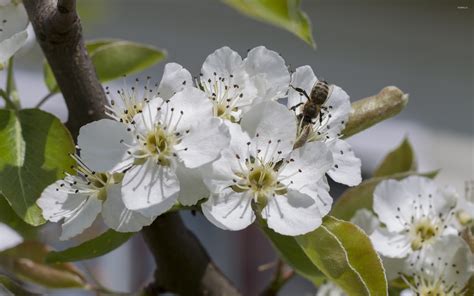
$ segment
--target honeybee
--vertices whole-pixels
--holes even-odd
[[[298,119],[302,124],[303,127],[310,124],[314,124],[313,120],[319,116],[320,123],[322,123],[324,113],[320,111],[325,109],[322,105],[325,103],[329,96],[330,90],[330,86],[327,82],[322,80],[317,82],[313,87],[309,96],[304,89],[296,87],[290,85],[294,90],[304,95],[307,99],[306,103],[302,102],[290,108],[291,110],[295,110],[300,106],[304,104],[302,112],[298,115]]]

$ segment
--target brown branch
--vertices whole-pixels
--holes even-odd
[[[104,117],[103,107],[107,102],[106,96],[98,79],[91,61],[87,54],[82,36],[82,28],[75,7],[76,0],[24,0],[25,7],[36,34],[39,43],[50,65],[65,99],[69,112],[69,120],[67,125],[72,134],[76,137],[81,126],[87,123]],[[214,264],[198,240],[184,225],[178,213],[170,213],[157,218],[154,223],[143,231],[145,239],[157,263],[157,270],[155,274],[155,281],[146,291],[152,296],[164,291],[176,292],[182,295],[240,295],[236,289]]]
[[[260,294],[260,296],[276,296],[281,289],[294,275],[294,271],[290,269],[289,271],[288,268],[284,262],[280,259],[278,259],[273,277],[271,281],[268,285]]]
[[[157,269],[155,273],[155,283],[153,283],[153,289],[146,289],[157,292],[164,291],[168,291],[183,295],[240,295],[239,293],[211,260],[206,252],[198,240],[185,226],[177,213],[169,213],[159,217],[151,226],[144,228],[143,233],[145,240],[152,250],[154,250]]]
[[[75,0],[27,0],[23,1],[41,47],[47,60],[50,65],[65,99],[70,114],[67,126],[75,138],[80,127],[87,123],[104,117],[103,106],[107,102],[105,93],[98,79],[91,61],[88,56],[82,37],[82,29],[79,18],[75,9]]]

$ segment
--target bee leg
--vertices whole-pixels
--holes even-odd
[[[292,87],[293,89],[301,94],[303,94],[309,101],[310,99],[310,98],[306,91],[304,89],[292,86],[293,85],[290,85],[291,89]]]
[[[290,110],[295,111],[296,109],[297,108],[302,105],[304,104],[302,102],[298,104],[291,107]]]
[[[319,119],[320,125],[322,125],[323,117],[325,114],[325,113],[321,111],[319,115]]]

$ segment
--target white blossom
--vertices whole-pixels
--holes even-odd
[[[207,57],[202,67],[199,79],[197,83],[200,88],[205,92],[213,104],[213,109],[214,115],[234,122],[239,122],[242,114],[246,112],[254,105],[261,102],[271,100],[276,100],[285,96],[287,92],[290,80],[290,75],[283,59],[278,53],[267,49],[263,46],[259,46],[249,51],[248,56],[244,59],[236,52],[228,47],[222,47]]]
[[[324,176],[332,164],[332,156],[324,144],[315,142],[293,150],[296,133],[296,121],[289,110],[277,102],[269,101],[255,106],[242,117],[241,125],[228,123],[231,136],[230,146],[223,150],[221,158],[212,164],[212,172],[204,179],[211,192],[211,197],[202,206],[203,213],[212,223],[221,228],[231,230],[240,230],[251,224],[255,219],[254,207],[266,221],[269,227],[283,235],[299,235],[313,230],[321,224],[321,220],[330,210],[332,200],[328,193],[329,189]]]
[[[392,180],[383,181],[376,188],[374,192],[374,201],[373,208],[379,219],[386,226],[378,229],[370,236],[376,250],[383,255],[392,258],[401,258],[418,253],[441,237],[458,233],[455,219],[456,197],[451,190],[439,188],[431,179],[415,176],[411,176],[400,181]]]
[[[409,289],[403,291],[401,295],[406,296],[429,295],[435,295],[458,296],[465,295],[465,287],[470,278],[474,275],[474,257],[468,245],[458,236],[448,236],[434,242],[430,247],[430,252],[426,252],[423,257],[418,258],[411,267],[410,280],[406,277],[404,277],[405,282],[409,285]]]
[[[459,224],[460,224],[459,228],[467,228],[473,226],[474,222],[474,181],[470,181],[466,182],[465,189],[465,193],[463,197],[459,197],[456,210],[456,218]]]
[[[18,234],[15,230],[11,228],[7,225],[3,223],[0,223],[0,252],[14,247],[18,245],[23,242],[23,239],[20,234]]]
[[[121,194],[121,183],[123,176],[119,167],[114,167],[108,170],[101,170],[91,169],[92,165],[96,168],[104,168],[105,164],[104,160],[107,156],[106,151],[101,151],[101,156],[91,165],[78,156],[72,155],[77,164],[73,167],[75,174],[66,174],[65,178],[52,184],[45,189],[37,202],[47,220],[54,222],[62,222],[62,232],[61,239],[66,240],[79,234],[92,225],[99,213],[108,227],[121,232],[135,232],[140,230],[143,226],[151,224],[153,218],[146,217],[137,212],[125,208]],[[115,121],[109,120],[103,122],[108,128],[108,133],[100,135],[102,139],[114,136],[126,137],[128,133],[125,126],[110,125]],[[98,132],[99,122],[93,122],[81,128],[78,140],[78,145],[90,145],[89,139],[86,135],[91,131]],[[112,149],[110,152],[113,156],[117,151]]]
[[[228,145],[229,137],[226,126],[218,119],[212,117],[212,104],[201,90],[193,88],[186,88],[177,92],[168,99],[157,97],[145,104],[142,110],[138,111],[128,125],[122,122],[109,120],[99,120],[93,129],[86,129],[82,137],[89,143],[81,151],[82,157],[91,161],[93,168],[104,170],[119,166],[124,173],[121,191],[123,201],[128,209],[139,212],[148,217],[152,218],[165,212],[171,208],[179,198],[180,202],[187,205],[196,203],[198,199],[205,197],[195,194],[194,187],[199,186],[206,187],[202,184],[200,169],[217,158],[221,150]],[[125,126],[129,129],[128,135],[115,134],[110,131]]]
[[[24,7],[21,3],[8,2],[0,4],[0,68],[10,58],[26,43],[28,36],[27,28],[29,20]]]
[[[333,167],[329,170],[328,175],[337,182],[351,186],[355,186],[361,182],[361,161],[355,155],[350,145],[345,141],[340,139],[342,130],[343,130],[348,119],[351,108],[350,99],[346,92],[336,85],[330,85],[330,89],[328,97],[324,104],[322,104],[320,113],[317,117],[313,119],[312,124],[304,127],[301,120],[297,132],[299,140],[306,142],[323,142],[333,154],[334,163]],[[304,93],[296,91],[294,88],[299,88],[305,91],[307,95],[310,95],[312,88],[318,80],[310,66],[303,66],[296,69],[291,78],[291,86],[295,87],[290,89],[288,95],[288,108],[293,109],[296,115],[301,114],[307,99]]]

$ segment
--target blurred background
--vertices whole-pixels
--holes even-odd
[[[378,93],[384,86],[395,85],[411,95],[409,104],[401,114],[349,139],[362,163],[364,176],[369,176],[380,160],[406,137],[413,143],[421,172],[442,168],[437,180],[441,184],[453,184],[462,195],[465,181],[474,179],[474,130],[473,37],[474,19],[472,1],[462,0],[423,0],[373,1],[329,0],[321,1],[303,0],[302,7],[312,21],[313,34],[317,45],[317,51],[288,32],[246,17],[216,0],[80,0],[79,4],[86,39],[105,38],[118,38],[147,43],[167,50],[169,61],[180,63],[194,75],[198,74],[205,58],[217,48],[227,45],[245,56],[248,49],[261,45],[280,53],[293,69],[301,65],[311,65],[318,76],[342,87],[355,100]],[[245,295],[254,295],[261,291],[271,277],[273,268],[259,272],[259,266],[274,262],[276,257],[270,245],[258,230],[252,227],[240,232],[225,232],[211,225],[199,214],[195,216],[183,213],[186,223],[199,238],[217,264],[233,281]],[[154,264],[139,234],[129,242],[106,256],[81,263],[80,267],[90,271],[99,282],[108,287],[121,291],[134,291],[150,279]],[[24,106],[33,106],[47,93],[42,74],[42,54],[38,45],[16,60],[17,82]],[[68,244],[57,241],[59,228],[53,225],[42,230],[42,238],[60,249],[94,236],[101,230],[99,225]],[[314,295],[316,288],[303,279],[295,277],[284,288],[281,295]],[[59,94],[43,105],[43,109],[55,114],[65,121],[68,115],[63,99]],[[150,75],[159,82],[165,62],[137,76]],[[345,188],[334,186],[333,196],[337,196]],[[120,87],[119,83],[108,85]]]

